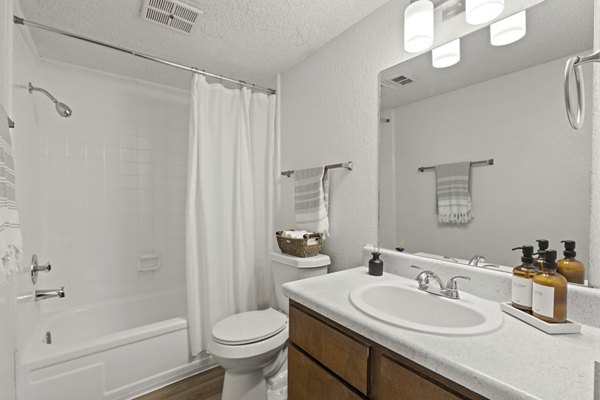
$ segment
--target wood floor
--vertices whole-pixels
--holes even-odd
[[[224,371],[222,368],[218,367],[185,379],[160,389],[137,398],[134,400],[220,400],[223,385]]]

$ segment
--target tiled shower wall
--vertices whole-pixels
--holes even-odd
[[[15,54],[15,105],[31,114],[19,116],[34,121],[38,132],[18,132],[28,137],[20,140],[29,148],[21,152],[27,159],[19,163],[22,169],[18,183],[27,257],[36,252],[41,262],[52,261],[52,272],[40,275],[36,288],[54,288],[65,285],[66,298],[41,302],[42,311],[176,288],[185,286],[184,250],[184,210],[189,96],[187,92],[47,60],[35,60],[37,73],[31,73],[30,59]],[[36,86],[43,87],[72,108],[74,114],[69,118],[62,118],[57,114],[51,101],[40,93],[28,94],[23,86],[30,80]],[[139,256],[160,254],[160,269],[153,272],[138,272]]]

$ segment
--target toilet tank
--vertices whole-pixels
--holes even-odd
[[[272,271],[274,280],[277,303],[278,308],[288,314],[288,298],[282,294],[282,286],[284,283],[326,274],[329,265],[331,264],[329,256],[320,254],[312,257],[297,257],[277,252],[271,252]]]

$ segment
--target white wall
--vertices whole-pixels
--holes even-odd
[[[122,297],[185,286],[184,243],[184,211],[189,95],[184,91],[51,61],[36,59],[19,33],[15,40],[15,77],[14,82],[15,120],[19,121],[14,132],[18,149],[17,192],[23,226],[26,260],[35,252],[42,263],[52,261],[52,271],[40,275],[36,288],[54,288],[65,286],[66,298],[43,301],[34,305],[42,312]],[[39,92],[29,94],[25,88],[28,81],[49,91],[72,108],[74,114],[69,118],[60,117],[49,99]],[[160,254],[162,267],[156,272],[138,272],[139,255]],[[34,317],[24,303],[17,314],[18,342],[22,341]],[[22,286],[18,290],[23,294],[28,288]]]
[[[382,110],[379,131],[379,181],[388,183],[385,185],[379,185],[379,246],[390,249],[403,246],[398,239],[397,234],[397,222],[398,218],[396,212],[397,209],[396,186],[397,181],[396,176],[396,131],[394,114],[394,110]]]
[[[14,369],[13,324],[11,323],[13,313],[11,301],[12,295],[12,278],[8,277],[7,281],[3,282],[0,277],[0,400],[13,400],[15,396],[14,384],[15,380],[14,373]],[[4,1],[0,1],[0,103],[10,114],[11,106],[10,84],[11,80],[12,24],[12,0]],[[0,121],[0,123],[6,124],[8,121]]]
[[[589,118],[581,132],[574,132],[565,118],[562,79],[565,57],[554,61],[394,109],[396,148],[396,176],[392,179],[381,176],[384,187],[392,181],[397,182],[395,210],[397,217],[397,239],[406,239],[407,251],[432,253],[470,260],[474,254],[483,254],[488,261],[510,266],[519,263],[520,253],[512,253],[511,248],[526,244],[535,245],[534,239],[543,238],[550,240],[552,249],[562,250],[561,240],[570,239],[577,241],[578,258],[588,264],[590,200],[591,122]],[[417,167],[461,161],[489,159],[494,158],[494,166],[476,166],[471,168],[471,194],[473,205],[473,218],[467,225],[439,224],[437,220],[434,171],[418,172]],[[591,87],[591,70],[585,69],[585,86]],[[382,147],[380,157],[389,159],[389,152]],[[587,103],[592,104],[589,90]],[[394,214],[383,212],[389,217]]]
[[[338,170],[332,172],[330,216],[332,238],[324,245],[323,252],[331,256],[334,271],[362,264],[361,250],[365,243],[374,243],[377,239],[378,199],[377,162],[379,116],[378,75],[380,71],[409,58],[402,48],[402,14],[409,0],[392,0],[282,74],[281,108],[282,156],[282,170],[301,168],[352,160],[355,167],[353,172]],[[282,184],[282,209],[279,221],[280,228],[294,226],[293,209],[292,179],[284,180]],[[477,28],[460,23],[457,18],[437,27],[436,44],[442,44],[457,36],[465,35]],[[540,2],[540,0],[507,1],[504,16]]]
[[[595,268],[589,269],[589,283],[595,287],[600,287],[600,107],[598,106],[600,103],[600,64],[594,62],[593,69],[593,104],[596,106],[587,114],[588,118],[592,118],[593,124],[592,147],[592,152],[594,156],[592,160],[591,191],[591,207],[592,211],[590,225],[590,263]],[[600,50],[600,1],[594,0],[594,51]]]
[[[16,297],[31,295],[33,288],[28,269],[32,251],[41,247],[42,239],[40,230],[41,210],[37,207],[41,178],[39,173],[41,150],[40,152],[38,122],[35,116],[35,109],[29,95],[25,89],[26,82],[30,80],[34,82],[39,78],[39,70],[36,50],[20,30],[14,30],[14,47],[13,60],[14,64],[13,105],[13,117],[15,121],[15,127],[12,131],[17,188],[16,193],[22,227],[24,258],[24,270],[12,276],[13,327],[15,331],[14,344],[15,349],[27,338],[28,334],[39,318],[39,308],[31,301],[16,302]]]

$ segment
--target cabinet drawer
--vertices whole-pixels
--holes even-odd
[[[364,394],[368,394],[368,380],[369,346],[354,339],[290,304],[290,340],[297,346],[316,359],[323,365],[345,381]]]
[[[310,358],[306,356],[291,343],[288,348],[288,366],[289,370],[288,379],[288,396],[289,400],[360,400],[363,398],[352,390]]]

